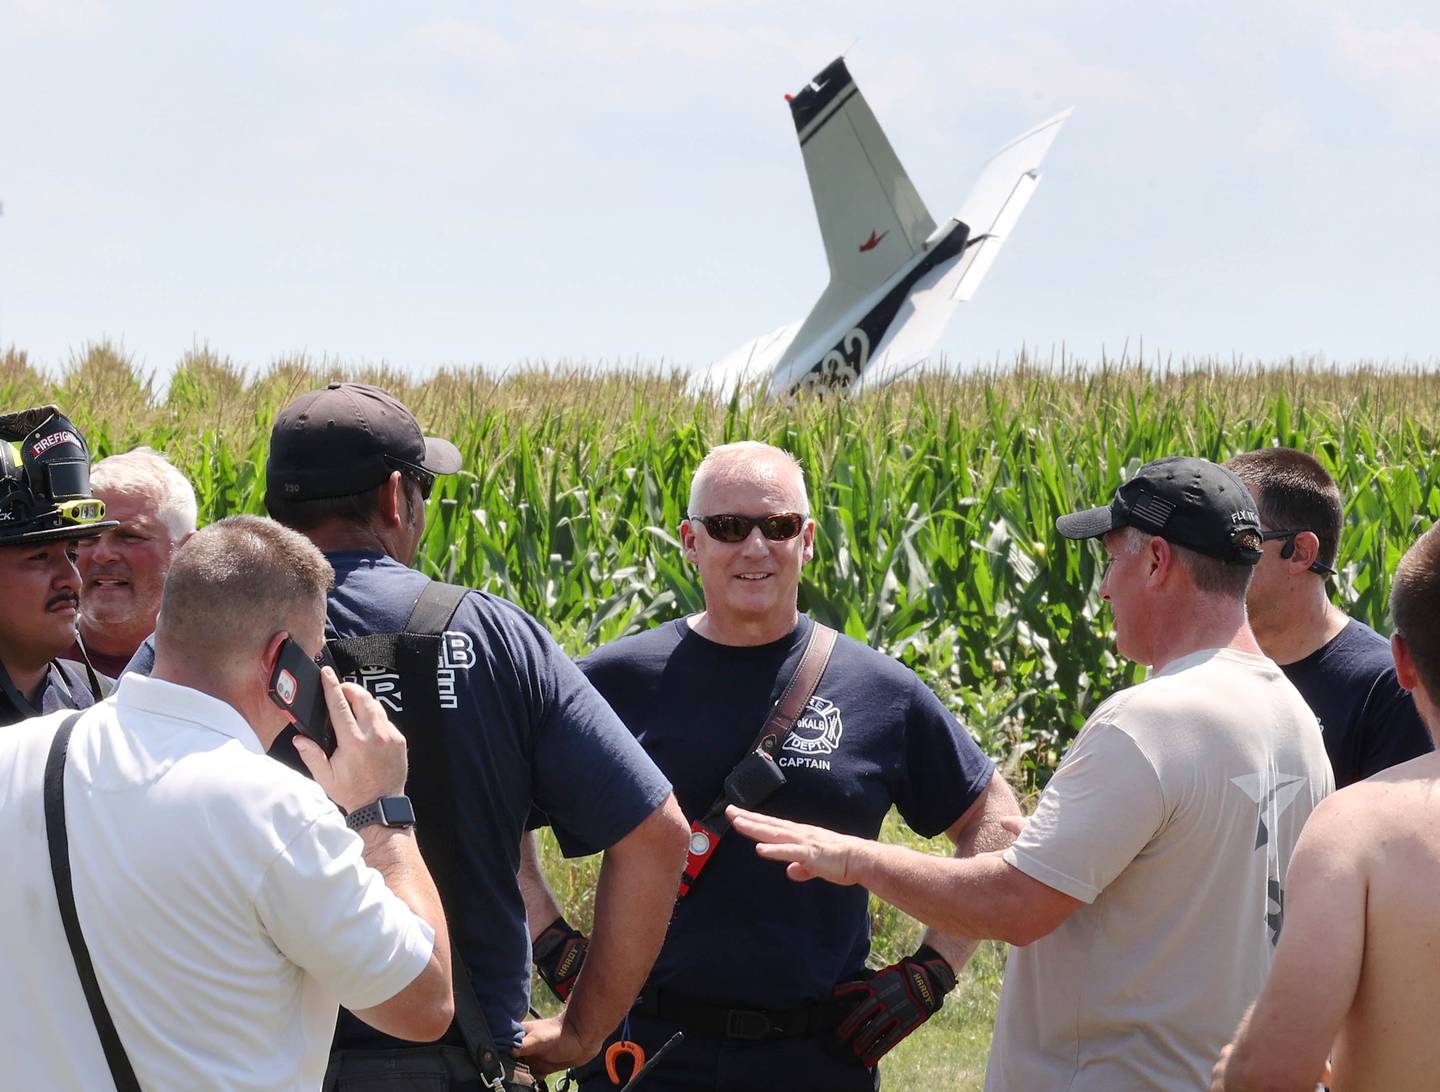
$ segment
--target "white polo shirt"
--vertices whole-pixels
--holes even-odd
[[[99,983],[139,1081],[147,1089],[316,1089],[321,1086],[339,1003],[360,1010],[390,999],[418,976],[433,953],[434,931],[387,888],[381,876],[362,861],[362,844],[318,786],[265,755],[254,732],[230,705],[191,689],[130,673],[111,698],[81,716],[70,743],[65,790],[75,901]],[[0,729],[0,960],[8,979],[0,993],[1,1084],[17,1088],[108,1088],[110,1078],[61,925],[50,872],[41,781],[51,740],[63,713]]]

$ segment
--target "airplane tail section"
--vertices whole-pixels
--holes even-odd
[[[787,395],[809,390],[860,391],[890,382],[926,361],[960,304],[970,300],[1039,184],[1039,167],[1070,111],[1055,116],[1005,146],[989,160],[959,212],[938,229],[841,59],[835,60],[789,101],[830,267],[829,283],[805,319],[749,343],[718,362],[696,382],[709,389],[723,391],[754,384],[770,395]]]
[[[853,291],[852,300],[878,287],[903,264],[919,252],[936,226],[842,59],[836,59],[798,93],[789,98],[833,282],[843,282]]]

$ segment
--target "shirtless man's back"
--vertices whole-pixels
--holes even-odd
[[[1440,752],[1404,763],[1335,793],[1318,806],[1303,830],[1287,876],[1284,927],[1266,988],[1216,1067],[1212,1090],[1315,1088],[1329,1055],[1332,1065],[1328,1082],[1333,1092],[1429,1087],[1440,1081]],[[1409,550],[1396,573],[1392,602],[1397,631],[1393,645],[1400,684],[1410,690],[1432,736],[1440,729],[1440,528],[1437,524]]]

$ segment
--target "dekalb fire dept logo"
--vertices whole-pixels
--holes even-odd
[[[843,732],[843,726],[839,709],[829,700],[816,696],[811,696],[785,743],[782,750],[809,756],[829,755],[837,749]]]

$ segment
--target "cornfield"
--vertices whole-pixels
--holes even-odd
[[[422,382],[393,370],[294,357],[253,375],[206,348],[185,355],[163,390],[111,344],[88,345],[53,376],[42,375],[19,351],[0,355],[0,408],[56,401],[85,430],[97,457],[144,444],[167,453],[194,481],[204,522],[237,512],[262,512],[267,434],[275,412],[294,396],[339,377],[375,382],[403,398],[429,432],[453,438],[465,455],[466,472],[441,480],[432,496],[418,565],[432,575],[507,595],[542,620],[572,655],[701,605],[701,592],[675,541],[693,467],[711,445],[741,438],[763,439],[792,451],[806,466],[818,546],[801,588],[802,609],[906,662],[955,710],[1023,793],[1040,787],[1099,696],[1138,679],[1139,669],[1116,659],[1097,587],[1103,571],[1096,547],[1062,541],[1052,527],[1057,515],[1103,501],[1139,464],[1164,454],[1189,453],[1216,459],[1274,443],[1311,450],[1334,473],[1348,502],[1335,595],[1344,608],[1385,632],[1389,576],[1403,551],[1440,511],[1440,372],[1359,367],[1337,371],[1294,360],[1259,368],[1204,361],[1177,367],[1037,365],[1024,357],[982,374],[921,376],[859,401],[751,405],[690,397],[683,376],[652,370],[537,369],[499,378],[480,371],[444,371]],[[980,1087],[998,995],[1002,950],[987,941],[944,1010],[884,1061],[887,1088]],[[548,837],[541,853],[567,916],[583,928],[591,919],[596,861],[564,862]],[[880,966],[913,950],[921,928],[894,908],[872,899],[873,963]],[[892,814],[882,837],[939,853],[948,845],[917,839]]]
[[[681,376],[653,371],[534,370],[498,378],[480,371],[449,371],[421,381],[398,372],[295,357],[253,376],[207,348],[187,353],[163,390],[111,344],[88,346],[51,378],[14,350],[0,357],[0,406],[56,401],[85,429],[97,456],[145,444],[167,453],[195,482],[203,519],[262,510],[268,427],[277,409],[299,393],[335,378],[359,378],[386,386],[408,403],[427,429],[455,440],[468,470],[438,483],[418,564],[433,575],[504,594],[537,616],[574,654],[702,604],[700,590],[675,541],[692,470],[708,446],[753,437],[786,447],[805,464],[818,531],[816,555],[801,586],[802,609],[904,661],[948,702],[1022,786],[1040,783],[1099,696],[1138,677],[1136,667],[1116,660],[1096,588],[1101,575],[1098,550],[1057,537],[1054,517],[1103,500],[1138,465],[1161,454],[1194,453],[1218,460],[1258,446],[1278,444],[1311,450],[1333,471],[1349,503],[1335,592],[1343,607],[1384,631],[1389,575],[1403,550],[1440,510],[1436,425],[1440,409],[1440,374],[1422,371],[1328,370],[1294,361],[1261,369],[1205,362],[1163,370],[1129,363],[1039,368],[1024,358],[984,374],[924,376],[859,401],[750,404],[692,397]]]

